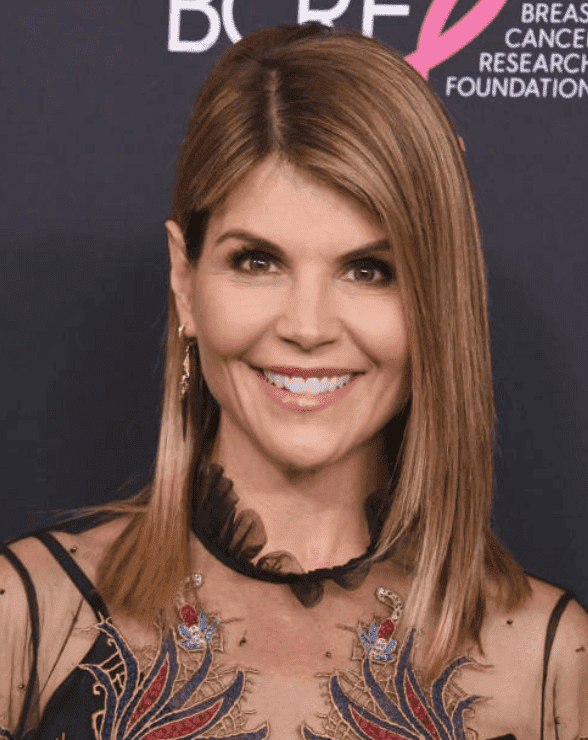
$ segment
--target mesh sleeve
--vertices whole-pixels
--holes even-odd
[[[0,736],[20,738],[26,730],[34,724],[38,715],[38,683],[36,675],[36,662],[38,647],[38,607],[35,590],[27,569],[13,551],[2,545],[0,549]]]
[[[551,686],[553,694],[553,715],[546,724],[547,728],[546,738],[555,737],[559,740],[583,740],[588,737],[588,612],[575,600],[571,600],[564,611],[555,636],[551,658],[553,675]]]

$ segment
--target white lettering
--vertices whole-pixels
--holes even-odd
[[[573,43],[573,48],[583,48],[586,46],[588,46],[586,34],[586,29],[582,28],[574,28]]]
[[[508,97],[508,78],[503,78],[502,86],[498,78],[493,78],[492,92],[492,96],[496,98],[497,90],[504,97]]]
[[[460,77],[452,76],[446,78],[446,96],[450,96],[454,90],[460,97],[470,97],[474,95],[483,98],[490,96],[495,97],[500,94],[503,98],[527,98],[531,96],[538,98],[545,98],[549,96],[549,89],[551,85],[551,97],[555,98],[560,97],[566,99],[588,95],[588,82],[582,78],[575,79],[569,77],[562,79],[549,77],[531,78],[527,81],[519,77],[487,77],[483,78],[479,76],[475,78],[468,76]]]
[[[486,97],[490,94],[491,86],[491,79],[487,77],[485,89],[482,92],[481,83],[481,79],[479,76],[476,80],[476,92],[478,97]]]
[[[374,29],[374,18],[377,16],[408,16],[410,11],[410,6],[406,4],[388,3],[376,6],[376,0],[364,0],[362,31],[363,35],[372,37]]]
[[[233,44],[237,42],[243,38],[235,26],[233,4],[234,0],[223,0],[222,5],[222,18],[224,27],[227,35]]]
[[[553,73],[554,71],[561,75],[562,71],[563,55],[556,53],[551,53],[551,67],[550,72]]]
[[[493,54],[489,52],[480,52],[479,69],[480,72],[492,72],[492,68]]]
[[[547,56],[541,52],[535,56],[531,53],[503,52],[481,52],[479,62],[479,72],[501,74],[505,72],[511,74],[521,73],[528,74],[541,72],[555,74],[584,74],[588,68],[588,54],[571,53],[564,55],[557,52],[552,52]]]
[[[466,76],[461,78],[457,86],[458,92],[462,97],[468,97],[474,94],[476,90],[476,84],[474,79],[470,76]],[[468,84],[466,89],[465,84]]]
[[[530,3],[522,3],[521,23],[530,23],[534,22],[534,6]]]
[[[561,97],[568,98],[574,97],[578,91],[578,85],[576,81],[572,78],[565,78],[559,82],[559,94]],[[564,86],[567,82],[572,86],[572,90],[568,93],[564,92]]]
[[[510,28],[506,33],[505,42],[509,48],[520,48],[521,44],[520,42],[518,43],[511,41],[512,34],[516,33],[521,34],[522,30],[518,28]]]
[[[530,45],[541,48],[543,48],[544,42],[550,48],[554,48],[555,40],[555,30],[551,29],[548,33],[545,29],[541,28],[539,31],[539,42],[537,42],[534,32],[530,37]],[[523,42],[523,47],[526,45],[524,40]],[[533,31],[530,28],[529,31]]]
[[[496,52],[494,59],[494,66],[493,71],[496,73],[504,73],[504,64],[506,53],[504,52]]]
[[[566,43],[560,42],[560,38],[563,33],[567,33],[572,34],[572,30],[567,28],[562,28],[557,31],[556,36],[556,43],[559,48],[568,48],[571,46],[571,42]]]
[[[528,29],[522,42],[523,48],[530,45],[537,47],[537,42],[535,34],[533,29]],[[541,32],[544,29],[540,29]]]
[[[549,72],[549,67],[547,63],[547,60],[544,54],[539,54],[533,68],[533,73],[538,71]]]
[[[325,25],[332,26],[335,19],[339,18],[348,8],[350,4],[350,0],[338,0],[333,8],[325,10],[310,9],[310,0],[299,0],[298,13],[298,24],[302,24],[308,21],[318,21]]]
[[[530,53],[523,53],[520,57],[519,72],[524,73],[530,73],[530,67],[529,67],[532,56]]]
[[[168,50],[178,52],[192,52],[201,53],[211,48],[219,38],[221,30],[221,22],[218,12],[210,4],[211,0],[170,0],[169,13],[168,40]],[[181,15],[182,11],[198,11],[205,14],[209,23],[209,28],[205,37],[198,41],[181,41],[180,36]]]
[[[524,95],[525,91],[525,81],[518,77],[511,77],[510,80],[509,93],[509,97],[520,97]]]
[[[546,3],[539,3],[537,6],[536,22],[543,22],[548,23],[548,17],[547,17],[549,10],[549,5]]]
[[[573,53],[566,56],[564,62],[564,66],[566,73],[571,74],[576,74],[580,72],[580,67],[570,68],[569,64],[570,58],[579,59],[581,55]]]
[[[576,10],[574,4],[569,4],[564,15],[562,22],[565,23],[571,20],[576,23],[578,22],[578,18]]]
[[[525,92],[525,98],[532,94],[539,98],[540,96],[539,88],[535,79],[531,79],[527,88]]]
[[[458,78],[454,76],[448,76],[446,82],[446,91],[445,93],[446,97],[450,96],[452,90],[456,88],[455,82]]]
[[[561,23],[561,10],[564,4],[560,3],[553,3],[551,6],[551,15],[550,19],[551,23]]]

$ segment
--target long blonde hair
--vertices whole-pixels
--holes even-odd
[[[408,321],[411,373],[411,396],[399,444],[389,439],[396,463],[389,487],[391,501],[374,559],[395,546],[402,554],[412,582],[402,620],[405,629],[435,620],[423,670],[432,676],[468,637],[478,641],[490,580],[508,607],[516,606],[531,590],[523,570],[490,530],[494,471],[495,422],[485,269],[472,186],[457,132],[437,95],[419,73],[384,43],[343,27],[329,28],[315,24],[280,26],[253,32],[223,52],[197,95],[179,155],[171,203],[171,216],[185,231],[191,210],[215,210],[250,171],[272,154],[352,197],[378,219],[392,243]],[[108,602],[140,620],[151,621],[162,609],[167,615],[179,582],[190,573],[189,535],[193,468],[217,432],[219,408],[201,375],[197,352],[185,438],[178,392],[183,355],[174,298],[170,289],[163,409],[155,470],[150,486],[127,500],[86,509],[96,511],[114,510],[131,514],[130,522],[101,563],[97,586]],[[195,244],[189,257],[196,264],[200,245]]]

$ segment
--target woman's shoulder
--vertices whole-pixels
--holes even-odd
[[[512,615],[522,622],[526,628],[532,631],[536,630],[547,636],[547,629],[553,629],[556,635],[569,635],[575,631],[581,636],[588,635],[588,612],[580,602],[574,593],[562,587],[530,574],[526,574],[531,588],[531,593],[522,603],[512,610]]]
[[[46,582],[46,576],[50,573],[66,575],[44,541],[44,535],[48,534],[58,542],[73,558],[91,580],[103,556],[128,524],[129,516],[118,516],[112,520],[85,527],[75,526],[75,521],[58,526],[33,531],[4,542],[4,546],[0,552],[0,581],[23,585],[23,592],[28,575],[34,584]]]
[[[71,560],[91,583],[95,585],[99,565],[106,552],[128,523],[128,517],[121,516],[114,520],[92,526],[81,531],[69,531],[65,529],[41,529],[5,542],[0,550],[0,619],[5,629],[9,622],[23,630],[30,629],[35,620],[45,622],[50,614],[57,617],[76,609],[82,596],[70,574],[62,562]],[[60,563],[42,537],[48,533],[61,546],[63,555]]]
[[[542,662],[541,681],[544,690],[547,718],[557,718],[557,737],[578,737],[588,735],[588,612],[573,593],[535,577],[530,577],[532,595],[522,611],[530,629],[534,630],[541,645]]]
[[[60,543],[67,552],[74,556],[75,561],[91,581],[95,582],[99,565],[103,558],[116,540],[126,528],[130,520],[130,515],[121,515],[112,520],[78,531],[69,531],[65,529],[58,529],[50,530],[50,534]]]
[[[485,633],[500,633],[502,643],[504,634],[512,633],[521,648],[529,649],[532,645],[536,646],[537,652],[542,654],[549,631],[557,637],[571,639],[575,632],[578,638],[588,638],[588,613],[573,594],[562,587],[527,573],[530,591],[517,605],[509,606],[499,595],[499,591],[494,588],[488,590],[487,608],[484,623]]]
[[[559,586],[527,573],[531,590],[530,594],[517,607],[509,608],[491,597],[482,633],[482,643],[487,645],[490,662],[500,663],[504,668],[506,674],[512,674],[513,679],[520,675],[523,667],[535,676],[539,686],[545,685],[545,695],[551,702],[557,692],[558,698],[557,711],[563,716],[578,717],[579,708],[588,704],[588,612],[572,593]],[[588,716],[583,721],[588,724]]]

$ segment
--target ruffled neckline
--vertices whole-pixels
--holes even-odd
[[[387,489],[377,489],[366,498],[365,509],[370,537],[370,544],[364,553],[340,565],[304,571],[296,557],[288,551],[276,551],[267,554],[254,563],[253,561],[265,546],[267,542],[266,530],[258,513],[251,509],[238,510],[239,499],[234,490],[233,481],[225,476],[223,467],[215,463],[209,463],[202,459],[197,466],[193,480],[191,525],[195,535],[209,553],[233,570],[251,578],[268,582],[288,585],[295,596],[306,607],[314,606],[322,599],[324,592],[324,581],[329,579],[345,589],[354,589],[359,587],[365,579],[374,561],[369,561],[376,547],[386,515]],[[378,560],[384,559],[388,555],[383,555]]]

